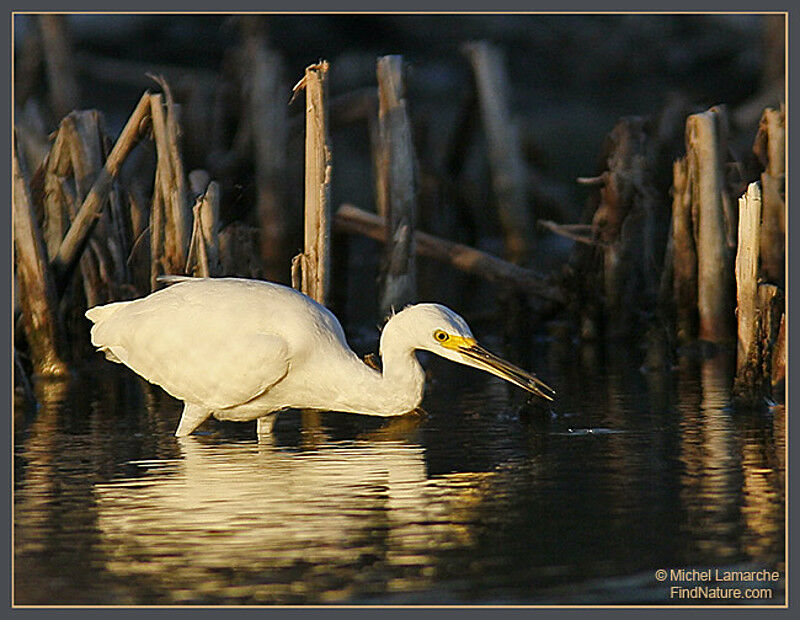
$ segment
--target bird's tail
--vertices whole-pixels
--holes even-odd
[[[98,306],[89,309],[85,312],[85,316],[94,323],[91,328],[90,335],[92,344],[100,350],[104,350],[109,346],[108,329],[108,321],[114,314],[124,306],[131,302],[124,301],[122,302],[116,302]]]
[[[104,305],[96,306],[87,310],[84,315],[94,323],[97,324],[101,323],[116,312],[120,307],[129,302],[115,302]]]

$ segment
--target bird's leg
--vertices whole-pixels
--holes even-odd
[[[275,422],[277,418],[277,413],[271,413],[264,416],[257,418],[257,434],[259,437],[269,435],[271,435]]]
[[[193,404],[185,403],[181,419],[178,427],[175,433],[175,437],[183,437],[189,435],[207,419],[211,415],[212,411]]]

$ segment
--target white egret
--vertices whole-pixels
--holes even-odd
[[[85,313],[92,322],[91,342],[112,361],[121,363],[185,403],[176,436],[187,436],[211,415],[220,420],[246,421],[257,419],[258,434],[270,433],[278,411],[290,408],[328,410],[378,416],[397,416],[417,409],[423,397],[424,373],[413,351],[426,350],[456,362],[488,371],[544,399],[553,400],[554,391],[533,375],[479,347],[463,318],[442,305],[426,303],[409,306],[391,317],[383,329],[380,341],[382,373],[368,366],[349,348],[339,321],[329,310],[296,290],[270,282],[232,278],[168,278],[175,284],[141,299],[96,306]]]

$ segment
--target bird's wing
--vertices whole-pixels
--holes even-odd
[[[199,309],[183,306],[175,311],[139,312],[132,305],[129,312],[115,313],[102,325],[104,342],[98,344],[147,380],[160,386],[176,398],[217,410],[242,404],[262,394],[286,375],[289,365],[288,347],[284,339],[276,334],[256,333],[230,319],[224,321]]]

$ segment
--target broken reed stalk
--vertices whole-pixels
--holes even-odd
[[[727,151],[725,117],[721,109],[712,108],[705,112],[689,116],[686,125],[687,156],[698,263],[698,338],[712,342],[719,343],[731,341],[733,337],[734,302],[732,292],[731,246],[735,247],[735,238],[729,245],[728,238],[731,228],[736,226],[735,217],[730,214],[726,189],[723,158]]]
[[[57,308],[57,294],[51,272],[48,266],[45,246],[36,219],[28,185],[19,161],[15,143],[12,153],[13,194],[12,202],[16,273],[19,285],[24,329],[31,352],[31,356],[35,374],[45,376],[65,376],[68,372],[64,357],[65,348]]]
[[[501,226],[503,230],[507,258],[514,263],[522,263],[530,258],[533,244],[531,217],[528,210],[526,186],[527,182],[526,168],[522,155],[518,131],[511,119],[509,99],[510,87],[504,64],[503,54],[500,50],[486,42],[482,41],[468,44],[463,48],[472,63],[487,146],[492,182]]]
[[[180,105],[174,102],[169,84],[162,77],[157,80],[164,92],[166,105],[166,122],[169,159],[173,176],[172,181],[172,208],[171,213],[176,239],[175,243],[181,251],[176,255],[176,259],[185,257],[187,251],[191,225],[189,219],[189,205],[186,184],[186,177],[181,154]]]
[[[305,248],[300,262],[301,276],[301,291],[323,305],[327,305],[330,285],[330,241],[331,231],[330,212],[331,154],[328,135],[326,106],[328,61],[306,67],[305,77],[295,86],[294,91],[305,88],[306,94],[305,186]]]
[[[378,202],[385,201],[378,211],[386,214],[387,233],[384,256],[384,270],[379,305],[381,316],[388,316],[393,308],[401,308],[416,301],[417,292],[414,235],[416,220],[416,191],[415,158],[410,123],[405,96],[402,57],[395,55],[378,58],[377,72],[379,107],[378,122],[378,183],[380,187]]]
[[[194,275],[196,277],[207,278],[210,276],[210,272],[206,242],[203,237],[200,209],[202,198],[198,198],[193,208],[193,228],[187,255],[187,262],[184,271],[185,273]]]
[[[216,182],[210,182],[204,193],[198,197],[193,207],[194,222],[185,271],[187,273],[194,271],[197,277],[209,277],[218,276],[220,271],[219,260],[219,212],[220,202],[219,187]]]
[[[751,384],[753,388],[760,388],[760,381],[756,381],[751,366],[760,366],[759,354],[758,275],[762,203],[761,193],[757,183],[750,183],[746,192],[739,200],[738,246],[735,263],[735,273],[737,288],[737,321],[738,325],[737,354],[737,371],[735,383],[740,388]]]
[[[211,276],[219,275],[220,269],[219,233],[220,223],[221,193],[219,184],[215,180],[209,183],[200,205],[201,227],[206,245],[210,272]]]
[[[566,303],[565,295],[559,287],[550,284],[541,276],[530,270],[503,260],[485,252],[422,232],[416,231],[414,235],[416,253],[448,264],[460,270],[493,282],[513,287],[521,291],[561,305]],[[360,234],[381,242],[386,242],[386,230],[385,221],[377,215],[346,204],[338,209],[335,219],[335,226],[343,232]]]
[[[164,236],[164,248],[163,265],[166,273],[174,274],[181,273],[185,265],[190,232],[189,213],[186,192],[186,183],[179,149],[175,115],[175,105],[171,101],[171,96],[167,95],[166,114],[164,108],[163,99],[160,94],[152,94],[150,98],[153,133],[157,154],[157,167],[160,171],[158,190],[164,205],[163,232]],[[162,87],[167,86],[162,81]]]
[[[75,218],[60,245],[57,254],[51,258],[51,266],[55,273],[58,290],[64,290],[77,261],[81,254],[104,206],[112,186],[113,179],[117,176],[124,160],[138,142],[145,124],[149,117],[150,103],[150,93],[145,93],[137,105],[108,156],[104,165],[94,181]]]
[[[764,110],[753,150],[761,161],[765,168],[761,176],[762,193],[763,197],[761,241],[761,261],[762,277],[767,281],[783,286],[785,279],[785,233],[786,207],[783,193],[785,178],[785,111],[783,107],[778,110],[768,108]]]
[[[698,295],[697,252],[693,230],[691,192],[689,182],[687,161],[685,157],[673,162],[672,237],[673,297],[674,302],[677,338],[679,342],[685,343],[696,338],[698,321]]]
[[[74,193],[66,182],[72,166],[69,144],[71,120],[69,116],[61,121],[52,146],[44,161],[44,189],[43,196],[44,218],[42,230],[48,256],[56,256],[69,225],[69,203],[76,200]]]

